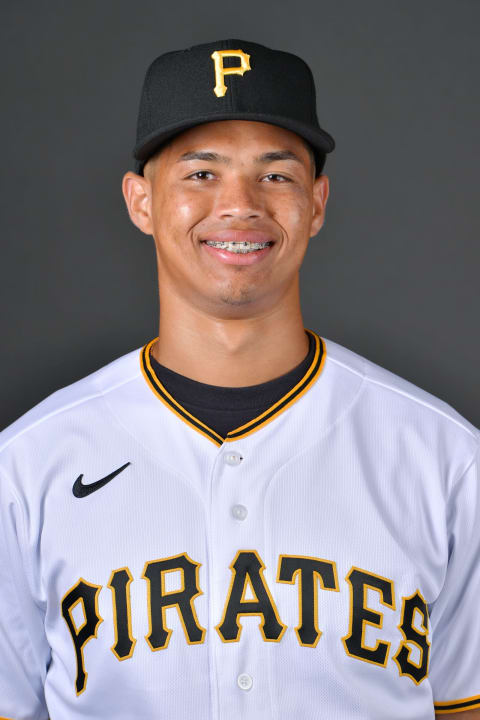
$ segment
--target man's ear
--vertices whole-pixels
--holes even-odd
[[[150,180],[129,170],[124,176],[122,182],[122,191],[131,221],[143,232],[149,235],[153,235],[153,227],[151,209],[152,204],[151,201],[152,189]]]
[[[325,210],[329,194],[329,177],[323,174],[315,179],[313,186],[313,214],[310,233],[310,237],[312,237],[318,233],[324,223],[325,215]]]

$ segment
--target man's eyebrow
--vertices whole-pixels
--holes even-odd
[[[178,158],[177,162],[196,160],[200,160],[210,162],[219,162],[227,165],[231,163],[231,158],[211,151],[189,151],[184,153]],[[255,158],[255,162],[263,164],[280,160],[292,160],[303,164],[299,157],[292,151],[288,150],[278,150],[276,151],[269,151]]]
[[[280,160],[292,160],[303,164],[299,157],[292,151],[288,150],[279,150],[277,151],[273,151],[267,152],[256,158],[256,162],[266,163],[275,161]]]
[[[187,161],[192,160],[198,160],[214,162],[222,162],[228,164],[232,161],[227,157],[214,152],[206,151],[189,151],[184,153],[178,158],[177,162]]]

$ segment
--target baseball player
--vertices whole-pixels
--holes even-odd
[[[0,716],[13,720],[133,720],[223,720],[242,717],[251,720],[429,720],[446,714],[466,720],[480,717],[480,432],[446,403],[303,325],[299,299],[299,270],[309,242],[324,222],[329,185],[322,166],[335,141],[318,123],[312,72],[299,56],[233,38],[160,55],[148,68],[141,97],[133,172],[125,173],[122,188],[131,221],[154,239],[158,264],[160,309],[158,337],[45,399],[0,435]]]

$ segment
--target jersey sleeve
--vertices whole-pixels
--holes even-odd
[[[47,720],[48,713],[44,695],[44,684],[50,656],[50,651],[45,633],[43,612],[33,599],[27,578],[22,550],[23,518],[22,509],[11,484],[4,475],[0,474],[0,718],[10,720]]]
[[[480,465],[479,448],[476,456],[462,476],[454,485],[447,506],[447,522],[449,541],[449,561],[444,585],[432,608],[430,617],[432,642],[429,674],[433,693],[436,714],[446,714],[480,708]]]

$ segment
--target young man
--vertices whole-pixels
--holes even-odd
[[[123,192],[132,222],[154,238],[158,263],[160,310],[158,337],[45,400],[7,429],[1,436],[0,715],[11,719],[142,718],[252,719],[427,720],[445,714],[464,719],[480,717],[479,431],[445,403],[302,325],[298,277],[307,246],[323,225],[330,184],[321,169],[334,140],[317,123],[312,74],[301,58],[241,40],[225,40],[159,56],[147,72],[140,106],[135,171],[124,175]]]

